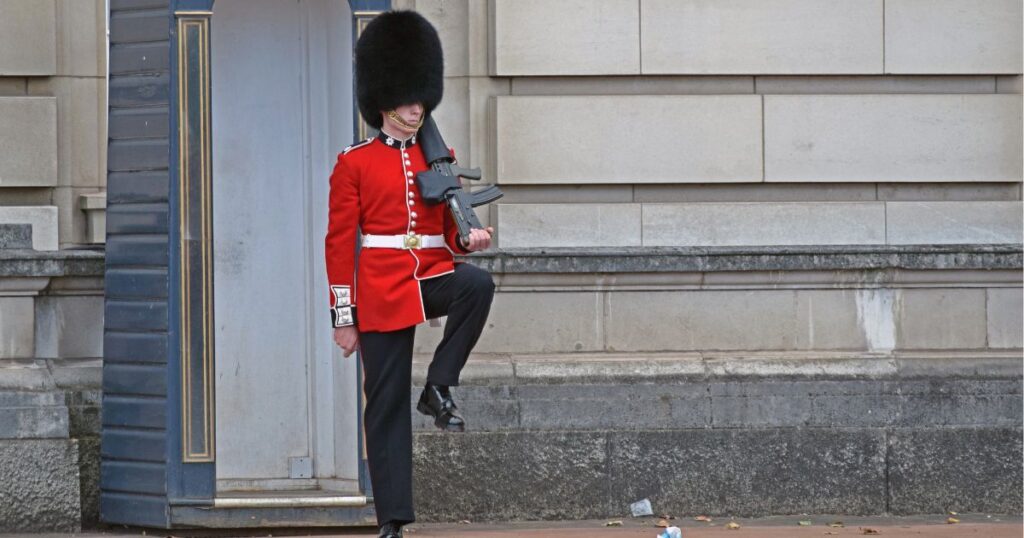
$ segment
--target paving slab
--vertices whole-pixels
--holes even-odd
[[[1024,528],[1020,515],[971,513],[955,515],[961,522],[953,524],[947,523],[948,514],[933,514],[905,516],[784,515],[755,518],[714,518],[709,522],[695,521],[691,515],[674,519],[670,523],[681,528],[683,538],[772,538],[875,535],[885,538],[958,538],[967,537],[990,538],[1019,538]],[[579,538],[595,536],[606,538],[656,537],[662,530],[656,526],[658,517],[623,518],[564,521],[487,522],[413,524],[406,527],[405,538],[463,537],[486,538]],[[32,538],[132,538],[157,536],[178,538],[195,537],[248,537],[299,536],[323,538],[357,536],[376,536],[376,529],[366,528],[304,529],[273,529],[168,531],[119,528],[102,529],[73,534],[32,534]],[[741,525],[738,529],[725,528],[730,521]],[[0,538],[12,538],[19,535],[0,533]],[[606,526],[611,521],[620,521],[622,526]],[[799,525],[800,520],[809,521],[811,525]],[[843,526],[829,526],[839,521]],[[877,534],[865,531],[874,530]]]

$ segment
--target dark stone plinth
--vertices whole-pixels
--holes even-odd
[[[841,512],[848,514],[877,514],[885,511],[885,437],[883,431],[871,429],[830,429],[791,428],[773,429],[648,431],[635,433],[619,432],[610,435],[610,465],[612,506],[622,512],[630,502],[649,497],[657,513],[750,516],[756,515]]]
[[[938,513],[948,511],[971,512],[1008,513],[1020,514],[1022,507],[1022,432],[1021,428],[957,427],[953,428],[912,428],[894,430],[890,436],[889,452],[890,508],[893,514]]]
[[[608,505],[610,484],[606,434],[599,432],[515,432],[511,433],[438,434],[418,434],[414,444],[414,495],[418,520],[435,521],[537,519],[580,519],[604,517],[612,508]]]
[[[15,439],[11,440],[0,440],[0,485],[0,532],[32,532],[51,531],[74,532],[80,529],[80,498],[78,468],[79,461],[77,441],[69,439]]]

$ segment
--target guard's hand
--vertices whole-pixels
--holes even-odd
[[[462,245],[470,252],[485,250],[491,246],[491,237],[493,233],[493,227],[488,227],[485,229],[480,229],[474,228],[470,230],[469,242],[461,239]]]
[[[340,327],[334,328],[334,341],[343,351],[343,357],[349,357],[358,347],[358,331],[354,325]]]

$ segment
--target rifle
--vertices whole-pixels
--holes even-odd
[[[419,172],[416,179],[422,197],[428,204],[447,203],[462,239],[468,242],[471,228],[484,228],[472,208],[495,201],[503,196],[501,190],[493,185],[471,194],[463,190],[458,177],[474,180],[482,178],[480,168],[467,169],[457,166],[432,117],[428,116],[419,130],[419,140],[426,162],[431,166],[430,170]]]

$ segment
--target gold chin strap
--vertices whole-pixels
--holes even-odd
[[[422,125],[424,120],[424,116],[421,116],[419,121],[415,124],[412,124],[403,119],[395,110],[391,110],[386,113],[388,117],[404,127],[409,129],[413,129],[418,130]]]

